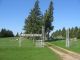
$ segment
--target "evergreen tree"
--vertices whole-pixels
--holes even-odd
[[[62,30],[62,35],[65,39],[66,35],[66,31],[65,26]]]
[[[75,38],[77,38],[78,34],[78,27],[77,26],[73,29],[75,29],[74,32]]]
[[[41,33],[42,29],[42,16],[39,6],[39,2],[40,1],[36,0],[34,7],[31,11],[29,16],[28,16],[26,20],[25,18],[25,26],[24,27],[25,33]]]
[[[6,29],[4,29],[2,28],[0,33],[0,37],[2,37],[6,36]]]
[[[62,29],[59,29],[58,34],[59,36],[63,36],[62,35],[61,33],[62,33],[61,30]]]
[[[1,37],[14,37],[14,35],[12,31],[4,29],[1,29],[0,36]]]
[[[75,29],[73,27],[71,28],[69,34],[70,32],[70,38],[74,38],[75,36],[74,31]]]
[[[45,27],[45,32],[48,38],[49,41],[49,34],[52,29],[53,31],[52,21],[53,23],[53,9],[54,11],[53,5],[53,1],[51,1],[49,7],[47,11],[46,9],[46,13],[44,15]]]
[[[19,37],[19,33],[17,31],[16,37]]]
[[[76,25],[76,27],[69,28],[69,37],[72,38],[76,38],[80,39],[80,27],[79,29]],[[66,36],[66,31],[64,27],[62,30],[62,32],[60,29],[55,31],[55,33],[54,31],[52,35],[53,39],[55,37],[61,36],[61,33],[64,39]]]
[[[59,35],[59,31],[57,29],[53,34],[53,38],[57,38]]]
[[[78,28],[78,33],[77,38],[80,39],[80,28]]]

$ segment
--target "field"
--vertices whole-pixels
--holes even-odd
[[[56,45],[70,50],[75,52],[80,53],[80,39],[76,40],[78,41],[73,41],[75,40],[70,41],[70,47],[68,48],[66,48],[66,43],[65,45],[66,41],[65,43],[66,40],[61,40],[50,42],[51,43]]]
[[[46,47],[42,48],[39,48],[35,47],[35,46],[32,42],[31,40],[26,40],[25,38],[22,42],[22,47],[19,47],[18,42],[19,41],[15,39],[17,38],[0,38],[0,60],[60,60],[59,56]]]

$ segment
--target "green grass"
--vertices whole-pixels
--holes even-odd
[[[51,43],[56,45],[70,50],[75,52],[80,53],[80,39],[76,40],[78,41],[71,41],[70,43],[70,47],[68,48],[66,48],[66,43],[65,45],[66,41],[65,43],[66,40],[60,40],[51,42]]]
[[[22,42],[22,47],[19,47],[18,44],[18,40],[17,42],[16,38],[0,38],[0,60],[60,60],[59,56],[46,47],[42,48],[39,48],[35,47],[35,46],[32,42],[31,40],[25,40],[25,38]]]

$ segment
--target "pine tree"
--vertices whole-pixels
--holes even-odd
[[[53,1],[51,1],[49,7],[47,11],[46,9],[46,13],[44,15],[45,27],[45,32],[48,38],[49,41],[49,34],[52,29],[53,31],[52,21],[53,23],[53,9],[54,11],[53,5]]]
[[[39,6],[39,1],[37,0],[36,1],[34,5],[34,7],[31,11],[28,17],[27,18],[26,20],[25,18],[25,26],[24,27],[25,33],[41,33],[42,29],[42,16]]]
[[[78,33],[77,38],[80,39],[80,28],[78,28]]]
[[[72,27],[70,30],[70,38],[74,38],[75,37],[74,30],[76,30]]]
[[[16,37],[19,37],[19,33],[17,31]]]
[[[0,37],[14,37],[14,35],[12,31],[8,30],[2,28],[0,33]]]
[[[64,39],[66,36],[66,31],[65,26],[62,30],[62,35]]]
[[[74,31],[75,37],[73,38],[77,38],[78,34],[78,27],[76,26]]]

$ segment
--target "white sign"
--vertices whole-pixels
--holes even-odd
[[[26,37],[30,36],[31,37],[36,36],[40,36],[41,38],[42,34],[21,34],[21,36],[28,36]]]

